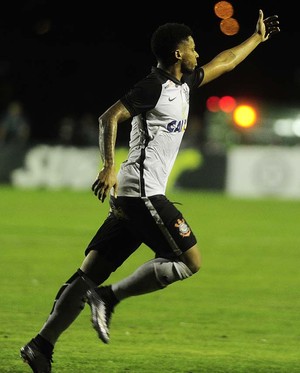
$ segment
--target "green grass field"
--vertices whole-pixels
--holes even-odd
[[[183,203],[180,207],[197,236],[203,257],[203,266],[198,274],[182,282],[178,282],[161,291],[126,300],[117,307],[111,323],[111,342],[107,346],[99,340],[91,326],[89,307],[85,308],[73,325],[62,335],[55,348],[53,373],[236,373],[300,373],[300,201],[276,200],[247,200],[233,199],[220,194],[185,191],[170,193],[169,199]],[[19,348],[38,332],[47,317],[58,289],[81,264],[85,247],[108,212],[108,203],[102,205],[91,192],[29,190],[21,191],[3,186],[0,190],[1,304],[0,308],[1,324],[0,373],[19,373],[32,371],[19,357]],[[145,247],[141,247],[111,278],[109,282],[117,280],[127,275],[153,254]]]

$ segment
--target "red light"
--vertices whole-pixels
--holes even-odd
[[[207,99],[206,103],[206,106],[209,111],[212,112],[218,112],[220,110],[219,103],[219,97],[215,96],[211,96]]]
[[[222,111],[227,113],[231,112],[235,109],[236,105],[236,100],[231,96],[223,96],[219,101],[219,106]]]

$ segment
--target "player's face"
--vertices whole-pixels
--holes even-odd
[[[189,38],[179,44],[178,49],[180,53],[181,57],[181,68],[183,73],[192,73],[195,69],[197,65],[197,59],[199,56],[196,50],[195,49],[195,44],[194,40],[190,35]]]

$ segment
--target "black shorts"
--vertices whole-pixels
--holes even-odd
[[[150,197],[126,197],[110,198],[110,213],[93,238],[86,249],[85,254],[87,255],[90,250],[97,250],[102,256],[115,265],[115,269],[121,265],[143,242],[156,253],[155,257],[175,258],[196,244],[196,239],[190,227],[180,211],[163,194]]]

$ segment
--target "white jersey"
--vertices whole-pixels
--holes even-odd
[[[200,67],[193,74],[185,76],[179,81],[161,69],[153,67],[151,73],[137,84],[120,100],[133,116],[130,137],[128,159],[122,163],[118,175],[118,196],[137,197],[148,197],[160,194],[165,194],[168,178],[174,164],[187,125],[189,110],[189,98],[191,89],[199,86],[203,78],[203,71]]]

